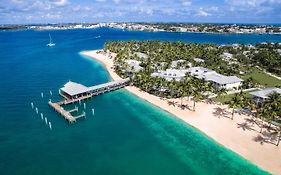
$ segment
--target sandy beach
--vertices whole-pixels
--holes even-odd
[[[135,95],[153,104],[174,115],[183,121],[196,128],[220,144],[233,151],[262,168],[274,174],[281,174],[281,146],[278,147],[274,145],[275,141],[271,141],[274,143],[266,142],[265,143],[267,132],[264,128],[263,134],[259,133],[260,129],[252,120],[251,116],[240,114],[235,114],[234,120],[230,120],[231,110],[227,106],[215,104],[197,103],[195,112],[187,109],[182,109],[179,107],[180,99],[164,99],[147,93],[133,86],[129,86],[125,88]],[[92,58],[102,63],[109,73],[113,80],[122,79],[113,71],[113,59],[115,55],[103,54],[98,54],[97,51],[83,51],[81,54]],[[184,98],[184,105],[191,106],[193,105],[193,101]]]

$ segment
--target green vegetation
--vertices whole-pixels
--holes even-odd
[[[267,128],[271,133],[271,135],[276,135],[277,139],[276,145],[278,146],[280,142],[281,136],[281,123],[276,122],[281,120],[281,94],[279,94],[275,92],[269,95],[269,96],[263,103],[261,107],[257,106],[252,99],[248,97],[242,91],[239,93],[235,94],[232,98],[228,103],[229,105],[233,110],[232,115],[232,119],[233,119],[235,111],[235,109],[248,109],[247,113],[248,112],[251,112],[253,117],[252,119],[260,128],[260,132],[262,132],[263,128]],[[260,118],[262,122],[263,123],[258,123],[258,118]],[[264,121],[267,121],[267,124],[265,125]],[[272,127],[272,124],[275,124],[275,127]],[[255,114],[250,111],[254,111],[255,109]]]
[[[262,71],[257,68],[253,68],[253,70],[246,75],[242,77],[245,81],[246,79],[251,77],[253,80],[257,82],[257,84],[267,87],[269,87],[280,86],[281,84],[281,80],[278,80],[278,79],[271,76]]]
[[[281,56],[278,49],[281,49],[281,45],[268,43],[258,44],[256,46],[250,45],[227,45],[203,44],[176,42],[146,41],[113,41],[105,44],[104,51],[110,51],[116,53],[117,55],[114,60],[114,66],[116,73],[123,77],[131,77],[136,86],[150,93],[160,96],[172,98],[186,95],[185,93],[177,94],[170,88],[173,86],[177,87],[174,89],[181,89],[186,83],[190,83],[189,80],[193,78],[192,82],[198,79],[188,76],[187,74],[184,80],[179,82],[175,81],[171,81],[161,78],[152,77],[151,73],[162,71],[171,68],[182,69],[186,69],[190,67],[201,66],[215,71],[224,75],[235,75],[245,80],[244,81],[241,89],[247,89],[255,87],[277,87],[281,86],[281,81],[263,72],[263,69],[277,73],[281,67],[278,67],[281,62]],[[226,94],[219,91],[211,88],[210,92],[220,95],[214,100],[222,102],[227,102],[232,96],[221,97],[221,94]],[[133,71],[133,69],[129,67],[127,60],[134,60],[139,62],[139,66],[142,68],[141,71]],[[199,58],[203,61],[198,62],[195,58]],[[199,83],[209,84],[205,82],[201,82]],[[172,64],[176,61],[177,65]],[[263,57],[259,56],[260,52]],[[272,68],[274,64],[276,68]],[[263,67],[259,69],[256,67]],[[201,91],[205,93],[207,91]]]
[[[214,98],[211,99],[214,101],[219,102],[223,104],[226,104],[230,102],[235,95],[236,94],[226,94],[228,95],[218,96]],[[244,95],[248,98],[252,97],[251,96],[249,92],[243,92],[243,96]]]
[[[212,100],[227,104],[232,108],[232,119],[234,118],[236,109],[247,109],[253,115],[267,121],[271,128],[271,123],[281,119],[281,94],[271,94],[260,109],[252,100],[249,93],[241,90],[256,87],[264,86],[268,87],[281,85],[281,81],[268,75],[262,71],[264,69],[273,73],[279,74],[281,66],[281,57],[276,50],[281,48],[280,44],[264,44],[250,47],[243,45],[222,46],[211,44],[200,44],[176,42],[144,41],[113,41],[115,42],[106,43],[104,51],[109,51],[117,54],[114,60],[114,70],[122,77],[130,77],[131,81],[134,85],[147,92],[161,97],[170,98],[175,98],[192,97],[193,101],[193,105],[192,109],[184,104],[182,99],[180,105],[182,109],[186,108],[195,111],[197,102],[207,99],[209,94],[216,93],[217,97]],[[177,81],[174,79],[168,79],[152,76],[152,73],[171,68],[182,69],[190,68],[188,67],[200,66],[214,70],[219,73],[226,75],[235,75],[243,78],[244,80],[240,93],[229,95],[225,95],[227,92],[225,88],[217,89],[208,82],[187,74]],[[130,60],[138,61],[140,68],[137,72],[129,66],[128,61]],[[278,146],[281,135],[281,124],[279,129],[274,131],[278,132]],[[173,65],[176,60],[177,65]],[[256,67],[261,67],[261,71]],[[264,128],[263,124],[259,127]]]

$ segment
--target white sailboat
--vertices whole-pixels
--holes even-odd
[[[49,47],[55,46],[55,43],[52,43],[52,39],[50,33],[49,36],[50,42],[46,45]]]

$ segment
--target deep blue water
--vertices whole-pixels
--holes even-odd
[[[58,89],[69,80],[75,81],[87,85],[93,85],[109,81],[109,77],[101,64],[79,55],[80,50],[101,49],[105,41],[114,40],[153,40],[178,41],[208,43],[251,43],[267,41],[272,42],[281,42],[281,35],[233,35],[162,33],[132,32],[102,28],[93,30],[35,31],[0,31],[0,112],[0,174],[6,175],[21,174],[61,174],[177,174],[266,174],[266,173],[230,151],[217,144],[193,128],[183,123],[174,117],[123,90],[113,92],[98,96],[87,101],[87,118],[70,125],[47,105],[48,99],[59,100]],[[34,102],[35,106],[52,122],[53,131],[47,127],[36,112],[31,109],[30,102]],[[51,48],[46,47],[49,32],[57,46]],[[91,113],[91,108],[95,108],[95,117]],[[76,103],[81,113],[83,107]],[[44,99],[41,98],[40,92],[44,92]],[[53,96],[48,93],[51,89]],[[94,38],[99,35],[102,38]]]

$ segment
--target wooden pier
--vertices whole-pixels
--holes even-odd
[[[71,82],[66,83],[63,88],[59,89],[59,94],[65,99],[63,100],[55,103],[50,101],[49,102],[48,104],[57,112],[67,120],[71,123],[75,122],[78,118],[86,117],[85,113],[84,111],[81,115],[74,117],[76,116],[71,115],[71,111],[72,112],[78,111],[78,108],[77,108],[67,111],[61,106],[66,105],[77,102],[79,102],[97,95],[116,90],[124,87],[128,85],[129,83],[129,79],[122,79],[122,80],[110,82],[90,87],[87,87],[83,85],[77,83]]]
[[[75,122],[76,120],[76,118],[70,114],[70,112],[63,109],[59,104],[60,103],[53,103],[50,101],[47,103],[52,107],[53,107],[56,112],[57,112],[67,120],[71,123]]]

